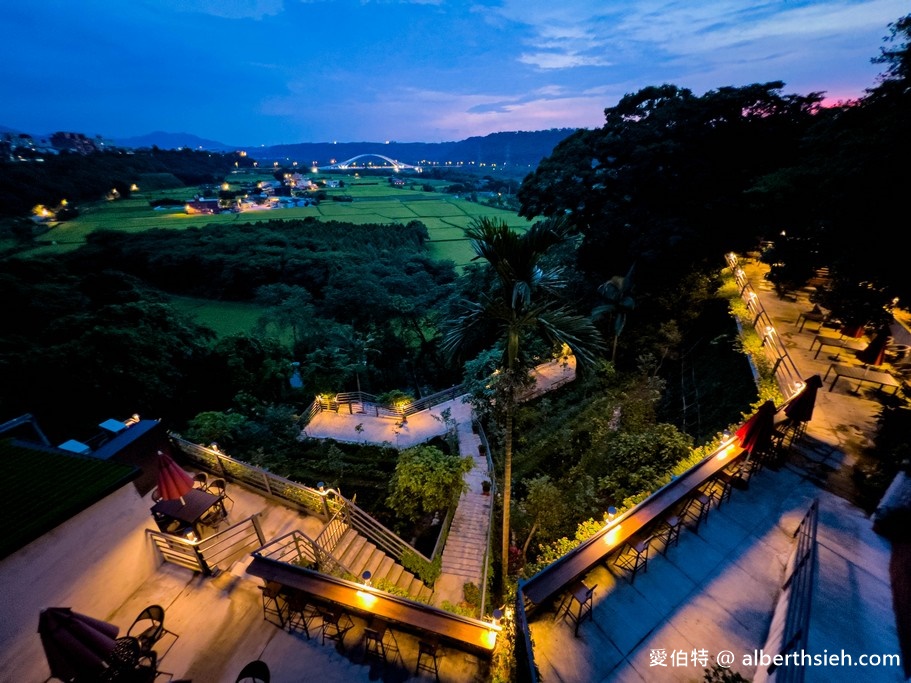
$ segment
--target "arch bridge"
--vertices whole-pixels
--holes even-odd
[[[418,172],[422,170],[420,166],[412,165],[392,159],[382,154],[370,153],[355,156],[345,161],[334,163],[330,165],[321,167],[326,170],[338,170],[361,169],[371,168],[372,169],[391,169],[395,171],[404,170],[414,170]],[[376,158],[382,160],[383,164],[368,164],[363,160],[368,158]]]

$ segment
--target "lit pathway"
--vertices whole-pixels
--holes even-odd
[[[323,411],[314,416],[304,431],[311,438],[331,438],[341,441],[368,443],[388,443],[399,448],[409,447],[445,433],[446,427],[440,415],[449,408],[451,418],[457,422],[460,455],[473,457],[474,467],[465,476],[467,488],[460,497],[443,553],[441,575],[435,584],[433,602],[439,606],[445,601],[455,604],[464,601],[463,586],[470,581],[480,588],[483,579],[484,559],[493,496],[483,494],[482,481],[491,479],[486,457],[479,454],[480,437],[471,431],[472,416],[470,405],[463,402],[463,396],[408,417],[407,423],[398,428],[394,419],[360,414],[348,414],[344,406],[339,413]],[[575,378],[575,358],[570,357],[565,361],[558,360],[538,365],[532,372],[536,386],[523,398],[528,399],[559,387]]]

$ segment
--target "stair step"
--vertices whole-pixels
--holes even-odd
[[[410,592],[411,587],[412,583],[415,579],[414,575],[410,572],[404,569],[403,571],[397,580],[395,585],[404,590]]]
[[[334,549],[331,551],[334,557],[341,558],[347,550],[351,543],[355,541],[358,537],[358,533],[349,527],[342,536]]]
[[[368,562],[376,550],[376,546],[372,543],[365,540],[365,542],[361,547],[357,555],[352,558],[351,562],[345,562],[346,566],[357,576],[361,576]]]
[[[359,571],[360,572],[359,576],[363,576],[364,572],[369,571],[371,575],[372,580],[377,574],[378,569],[383,560],[387,557],[384,552],[376,548],[374,548],[373,552],[366,560],[363,566]]]
[[[352,568],[355,560],[362,551],[364,547],[368,542],[366,538],[356,533],[347,545],[343,554],[335,554],[336,558],[343,564]]]
[[[386,581],[393,585],[396,585],[402,574],[405,571],[403,566],[397,563],[393,563],[392,567],[387,571],[385,578]]]
[[[388,575],[396,564],[392,558],[387,555],[383,554],[382,559],[373,575],[375,581],[382,579],[388,580]]]

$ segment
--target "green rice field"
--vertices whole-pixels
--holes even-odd
[[[192,199],[195,188],[182,188],[135,192],[131,198],[114,201],[102,201],[81,205],[79,218],[59,224],[37,239],[36,254],[59,253],[77,248],[84,243],[87,235],[98,229],[137,232],[153,228],[175,229],[236,222],[240,223],[312,217],[360,224],[381,223],[407,223],[413,220],[420,220],[427,226],[430,236],[429,250],[434,258],[452,260],[459,267],[466,265],[474,255],[462,233],[473,219],[484,216],[499,218],[516,228],[528,228],[529,222],[512,212],[472,202],[439,192],[431,193],[418,189],[390,187],[385,177],[369,180],[342,177],[346,187],[326,189],[329,197],[317,206],[282,209],[247,211],[241,214],[187,215],[182,208],[157,210],[150,206],[150,201],[167,197],[183,201]],[[332,195],[351,196],[352,202],[332,202]],[[425,182],[442,189],[447,183],[441,181]],[[243,176],[238,182],[249,182],[257,177]],[[416,178],[413,183],[426,184],[422,179]],[[271,179],[271,175],[262,175],[261,179]],[[232,190],[238,187],[229,181]]]

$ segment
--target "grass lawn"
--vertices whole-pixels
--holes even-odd
[[[170,302],[176,309],[194,318],[197,322],[214,330],[219,337],[223,337],[239,333],[249,333],[254,330],[262,312],[261,308],[257,304],[234,302],[222,302],[204,299],[176,296],[170,296]],[[293,340],[290,333],[278,334],[273,330],[269,330],[282,342],[290,345]]]

